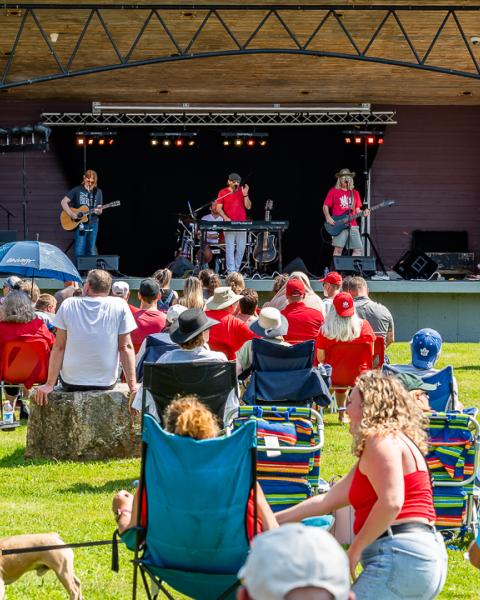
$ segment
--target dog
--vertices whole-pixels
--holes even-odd
[[[43,576],[49,569],[53,570],[69,595],[69,600],[82,600],[81,584],[74,572],[74,554],[71,548],[51,550],[41,550],[17,554],[0,555],[0,600],[5,598],[5,586],[13,583],[26,572],[36,570],[38,576]],[[66,543],[55,533],[47,533],[45,534],[29,534],[0,538],[0,551],[24,548],[61,545]]]

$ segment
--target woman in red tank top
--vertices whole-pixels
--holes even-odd
[[[357,600],[376,598],[395,600],[403,598],[426,600],[435,598],[443,588],[447,569],[447,558],[443,540],[433,526],[435,520],[430,479],[423,453],[427,452],[427,438],[424,417],[398,380],[371,370],[361,375],[350,395],[348,411],[353,442],[353,452],[358,458],[356,465],[327,494],[310,499],[292,508],[275,514],[279,523],[302,520],[307,517],[330,513],[339,508],[351,505],[355,511],[354,528],[354,539],[348,551],[351,573],[355,582],[353,586]],[[361,560],[363,571],[355,581],[356,567]]]

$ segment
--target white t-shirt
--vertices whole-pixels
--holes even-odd
[[[65,383],[73,385],[92,385],[109,387],[114,384],[117,378],[119,358],[118,347],[118,336],[130,332],[136,328],[136,324],[128,305],[121,297],[100,296],[98,297],[75,297],[64,300],[55,316],[53,324],[59,329],[66,330],[67,334],[66,346],[60,375]]]

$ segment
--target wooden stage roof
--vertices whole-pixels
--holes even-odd
[[[262,103],[301,104],[338,103],[473,105],[480,104],[480,2],[379,2],[362,1],[339,3],[286,2],[245,4],[238,0],[215,4],[211,2],[187,5],[177,2],[154,4],[141,1],[129,5],[58,1],[5,5],[0,8],[0,88],[4,99],[53,100],[166,103]]]

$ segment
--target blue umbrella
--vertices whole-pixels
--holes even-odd
[[[79,273],[69,258],[60,249],[53,245],[36,241],[21,241],[4,244],[0,248],[0,272],[5,272],[25,277],[38,278],[49,278],[64,281],[76,281],[82,284],[82,280]]]

